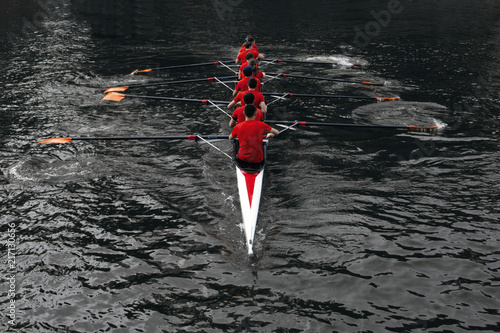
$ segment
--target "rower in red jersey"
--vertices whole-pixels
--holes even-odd
[[[243,69],[244,78],[241,79],[237,84],[233,92],[233,96],[236,96],[238,92],[245,92],[250,89],[249,88],[248,83],[249,81],[252,77],[254,72],[253,71],[252,67],[248,66]],[[261,84],[260,79],[256,79],[257,81],[257,85],[255,89],[255,90],[260,92],[261,90]]]
[[[265,73],[261,71],[258,67],[257,61],[254,59],[250,59],[248,63],[248,66],[252,67],[253,72],[252,77],[253,77],[260,80],[261,79],[265,77],[266,77]],[[259,91],[261,91],[260,89]]]
[[[248,43],[248,41],[245,45],[245,50],[241,52],[240,52],[235,61],[236,64],[241,64],[246,61],[246,56],[248,52],[252,52],[256,60],[260,60],[264,58],[262,54],[261,54],[256,51],[252,50],[252,43]]]
[[[253,102],[255,98],[253,94],[251,93],[246,93],[244,96],[244,101],[246,105],[245,106],[241,106],[239,107],[233,112],[231,120],[229,122],[229,127],[233,127],[238,123],[244,122],[246,120],[244,112],[246,106],[251,105],[255,107],[253,104]],[[256,115],[255,120],[262,121],[264,121],[264,116],[261,110],[257,108],[256,113]]]
[[[242,45],[239,52],[241,52],[245,50],[245,45],[247,42],[251,42],[252,44],[252,50],[257,51],[258,53],[258,48],[256,44],[255,38],[253,36],[249,35],[245,38],[245,42]]]
[[[240,80],[243,78],[243,74],[242,72],[244,68],[248,66],[250,60],[254,59],[254,54],[251,52],[250,52],[246,54],[246,61],[239,67],[238,74],[238,80]]]
[[[231,109],[239,103],[243,106],[246,105],[244,101],[244,93],[250,93],[254,94],[255,99],[254,100],[253,105],[261,109],[264,114],[267,113],[267,108],[264,97],[262,93],[255,90],[258,81],[254,78],[250,78],[248,82],[249,91],[243,92],[239,92],[233,100],[228,104],[227,108]]]
[[[267,138],[273,137],[279,134],[279,131],[275,129],[263,122],[255,120],[256,114],[256,108],[250,105],[245,108],[245,113],[246,121],[243,122],[236,125],[229,136],[230,141],[238,138],[239,142],[239,150],[236,159],[238,163],[249,165],[253,165],[261,163],[263,161],[264,157],[262,146],[264,136],[267,132]]]

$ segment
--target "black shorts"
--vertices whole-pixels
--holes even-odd
[[[260,162],[254,163],[247,162],[239,159],[237,155],[235,159],[235,160],[238,165],[243,169],[253,170],[257,170],[257,171],[261,169],[264,163],[264,160]]]

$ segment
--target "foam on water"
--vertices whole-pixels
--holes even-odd
[[[305,61],[315,61],[329,63],[335,63],[339,65],[337,66],[343,66],[348,67],[360,64],[364,65],[368,65],[368,62],[364,61],[360,61],[359,59],[353,58],[343,55],[334,55],[330,56],[314,56],[306,57]]]

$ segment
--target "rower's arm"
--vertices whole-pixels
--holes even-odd
[[[259,104],[260,109],[262,112],[262,113],[266,114],[267,112],[267,106],[264,101]]]
[[[229,121],[229,127],[231,127],[231,128],[235,126],[237,123],[237,122],[234,118],[230,118],[232,119]]]
[[[269,138],[277,136],[279,133],[280,132],[276,129],[272,128],[270,132],[268,133],[266,137]]]
[[[228,110],[229,109],[233,108],[236,104],[237,102],[234,100],[230,102],[227,106]]]

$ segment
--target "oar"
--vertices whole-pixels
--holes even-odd
[[[113,92],[122,92],[128,89],[139,88],[139,87],[158,86],[172,84],[177,84],[208,81],[211,82],[222,82],[222,80],[235,79],[238,77],[236,76],[228,76],[226,77],[212,77],[204,78],[192,79],[173,81],[158,82],[154,83],[142,84],[131,85],[118,87],[114,87],[106,89],[104,93]]]
[[[297,63],[312,64],[331,65],[341,65],[341,64],[334,62],[330,62],[310,61],[305,61],[289,59],[263,59],[263,61],[266,61],[274,63],[282,63],[280,62],[286,63],[284,62],[291,63]],[[352,64],[352,66],[363,66],[360,64]]]
[[[132,95],[128,94],[124,94],[113,92],[109,92],[102,100],[120,101],[125,98],[151,99],[162,100],[182,101],[187,102],[196,102],[205,104],[209,104],[211,100],[211,102],[218,104],[229,104],[231,101],[216,101],[208,99],[196,99],[182,98],[172,97],[152,96]]]
[[[282,77],[287,77],[305,79],[323,80],[325,81],[342,82],[360,84],[367,85],[382,86],[385,84],[383,83],[375,83],[367,81],[361,81],[342,79],[328,78],[320,77],[316,77],[299,75],[280,73],[266,73],[266,75]]]
[[[282,96],[287,98],[296,97],[300,97],[323,98],[333,98],[356,99],[374,99],[378,101],[383,101],[398,100],[401,98],[397,96],[395,97],[381,97],[359,96],[351,96],[333,95],[329,95],[309,94],[287,93],[280,93],[264,92],[261,94],[265,95],[276,96]]]
[[[43,140],[37,143],[57,143],[62,144],[67,143],[72,141],[83,140],[87,141],[94,140],[187,140],[185,139],[198,141],[198,139],[207,140],[215,140],[228,139],[228,135],[214,135],[210,136],[192,135],[187,135],[183,136],[152,136],[130,137],[79,137],[69,138],[71,137],[63,138],[51,138]]]
[[[437,133],[438,126],[428,126],[430,127],[416,126],[380,125],[362,124],[340,123],[315,122],[297,121],[283,121],[275,120],[277,121],[269,120],[265,120],[266,123],[273,124],[291,124],[297,126],[324,126],[344,128],[362,128],[385,129],[389,129],[404,130],[410,132]]]
[[[132,75],[137,74],[145,74],[150,72],[154,70],[161,70],[174,69],[191,67],[195,67],[213,65],[217,65],[226,64],[234,62],[234,60],[227,60],[223,61],[208,62],[192,64],[179,65],[163,67],[152,68],[140,70],[135,70],[131,73]]]

